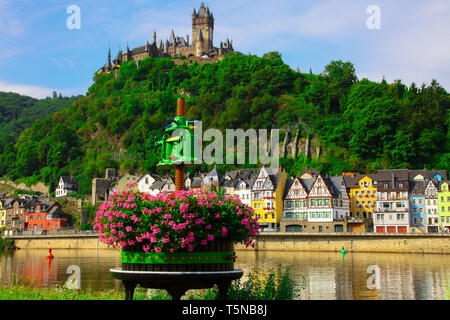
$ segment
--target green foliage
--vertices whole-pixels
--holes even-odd
[[[42,99],[40,100],[25,96],[20,95],[16,93],[12,93],[0,92],[0,151],[4,150],[5,146],[9,143],[15,143],[21,131],[33,124],[34,120],[45,118],[46,116],[58,111],[62,110],[70,106],[77,97],[58,97]]]
[[[0,250],[4,250],[3,249],[8,247],[13,246],[14,242],[14,240],[10,238],[4,238],[0,237]]]
[[[281,264],[277,270],[269,269],[267,273],[255,267],[248,275],[248,279],[242,283],[240,278],[231,285],[228,294],[228,300],[295,300],[300,289],[295,280],[291,277],[290,268],[282,269]]]

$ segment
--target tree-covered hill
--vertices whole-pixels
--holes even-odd
[[[10,92],[0,92],[0,153],[9,144],[14,145],[22,131],[32,125],[35,120],[44,118],[51,114],[62,110],[70,106],[75,99],[75,97],[67,97],[57,96],[55,91],[53,98],[37,99]]]
[[[436,81],[419,87],[414,84],[407,86],[399,81],[389,84],[384,81],[379,83],[357,78],[351,62],[333,61],[318,75],[296,72],[284,64],[279,53],[272,52],[261,57],[231,53],[220,62],[200,64],[182,63],[170,58],[145,58],[138,66],[133,62],[123,63],[116,80],[113,73],[97,75],[86,96],[77,100],[69,107],[35,123],[23,132],[15,146],[9,145],[0,156],[0,174],[14,179],[28,177],[28,181],[43,181],[53,188],[60,175],[77,174],[81,192],[89,194],[92,178],[103,174],[105,168],[113,167],[130,172],[154,171],[158,158],[154,143],[161,135],[168,118],[175,115],[177,98],[186,97],[189,119],[203,120],[203,129],[211,128],[297,128],[301,136],[312,135],[321,149],[321,156],[309,158],[301,154],[295,158],[281,159],[281,163],[287,168],[290,175],[297,175],[304,166],[311,166],[335,175],[343,170],[358,170],[366,172],[380,168],[424,168],[449,169],[449,142],[450,96]]]

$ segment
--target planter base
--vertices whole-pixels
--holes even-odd
[[[228,271],[194,272],[180,272],[148,271],[133,271],[118,269],[110,269],[113,277],[122,281],[125,288],[125,300],[133,300],[134,291],[138,283],[143,288],[162,289],[167,290],[172,297],[172,300],[180,300],[187,290],[194,289],[204,289],[213,287],[216,284],[219,288],[220,300],[226,299],[227,292],[232,281],[241,278],[243,274],[243,270],[239,269]]]

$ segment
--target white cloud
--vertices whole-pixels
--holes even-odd
[[[69,96],[83,94],[88,90],[85,88],[66,89],[48,88],[39,86],[19,84],[14,84],[2,81],[0,81],[0,91],[7,92],[13,92],[18,93],[22,95],[30,96],[38,99],[42,99],[50,96],[51,98],[53,92],[55,91],[62,94],[64,96]]]
[[[429,1],[417,3],[411,3],[400,5],[386,5],[382,10],[383,20],[381,33],[364,47],[365,62],[361,64],[360,72],[370,79],[372,76],[379,81],[383,75],[388,82],[398,79],[408,85],[413,82],[419,85],[423,83],[429,84],[434,78],[449,90],[450,86],[450,44],[448,32],[450,28],[450,4],[439,1]]]

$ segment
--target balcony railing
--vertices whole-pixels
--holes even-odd
[[[361,217],[346,217],[347,222],[350,223],[363,223],[365,222],[365,218]]]

